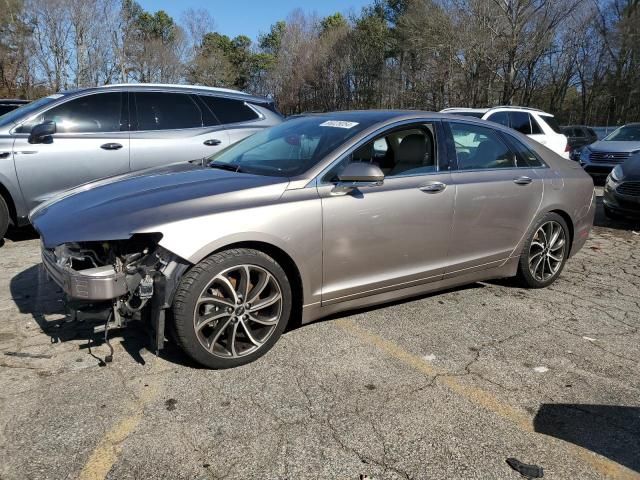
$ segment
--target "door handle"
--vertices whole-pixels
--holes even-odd
[[[216,146],[221,144],[222,143],[221,140],[217,139],[208,139],[203,142],[204,145],[209,146]]]
[[[101,145],[101,147],[99,148],[106,150],[117,150],[122,148],[122,145],[118,143],[108,143]]]
[[[0,159],[8,158],[10,156],[11,152],[0,152]]]
[[[519,185],[527,185],[531,183],[532,183],[532,179],[530,177],[524,176],[518,176],[520,177],[516,177],[513,181],[515,181],[513,182]]]
[[[444,191],[447,185],[441,182],[430,182],[428,183],[420,186],[419,189],[424,192],[431,193],[436,193]]]

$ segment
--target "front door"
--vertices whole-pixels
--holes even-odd
[[[427,122],[388,130],[352,152],[320,179],[318,189],[322,204],[323,228],[323,279],[322,304],[328,304],[438,280],[442,277],[446,261],[455,191],[450,185],[450,174],[438,165],[437,124]],[[370,162],[378,164],[385,174],[384,184],[377,186],[363,187],[344,194],[334,191],[337,175],[350,161]]]
[[[87,182],[119,174],[129,172],[129,136],[127,120],[122,113],[122,95],[119,91],[86,95],[74,98],[37,115],[17,128],[13,152],[17,176],[27,207],[31,209],[60,192]],[[44,143],[30,144],[28,137],[31,129],[34,125],[52,120],[56,125],[56,133]]]
[[[470,269],[481,269],[493,267],[515,254],[514,249],[526,232],[540,205],[543,189],[543,182],[530,165],[517,165],[516,154],[496,131],[487,127],[463,123],[450,123],[457,157],[457,169],[452,171],[451,180],[456,189],[455,208],[447,274],[461,273]]]

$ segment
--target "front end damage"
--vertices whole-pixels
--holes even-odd
[[[109,328],[122,328],[131,320],[148,320],[152,329],[151,348],[156,353],[163,348],[166,310],[170,307],[177,283],[188,267],[189,263],[158,245],[162,234],[136,234],[126,240],[95,242],[66,243],[53,248],[42,248],[43,265],[49,276],[64,292],[67,298],[67,313],[74,318],[82,311],[107,312],[105,325],[93,329],[97,332],[104,331],[106,341]]]

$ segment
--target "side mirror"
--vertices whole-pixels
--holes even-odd
[[[356,162],[348,165],[338,176],[339,181],[332,191],[333,194],[345,194],[356,188],[382,185],[384,178],[384,174],[378,166],[370,163]]]
[[[31,144],[46,143],[51,141],[51,136],[56,133],[56,125],[54,121],[50,121],[35,125],[32,129],[29,136],[28,141]]]

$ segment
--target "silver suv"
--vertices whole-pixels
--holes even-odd
[[[0,117],[0,240],[10,223],[19,226],[27,223],[28,212],[42,202],[69,188],[98,179],[175,162],[200,160],[262,129],[280,123],[282,119],[271,100],[228,89],[191,86],[148,84],[121,84],[64,92],[48,96]]]

